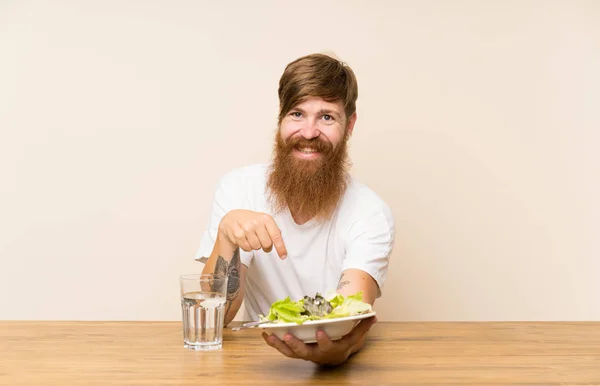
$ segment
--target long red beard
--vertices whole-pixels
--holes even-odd
[[[319,220],[329,219],[346,189],[348,182],[348,171],[350,164],[347,148],[347,135],[334,150],[330,142],[317,138],[308,140],[300,136],[291,138],[285,143],[277,132],[275,142],[273,162],[270,167],[267,185],[269,192],[269,199],[274,211],[278,212],[288,208],[293,215],[299,215],[306,218],[315,218]],[[293,148],[311,148],[320,152],[321,156],[314,160],[305,160],[296,158],[292,154]]]

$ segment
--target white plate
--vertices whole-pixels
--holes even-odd
[[[257,326],[269,334],[275,334],[279,339],[283,339],[286,333],[290,333],[305,343],[316,343],[316,334],[318,330],[323,330],[331,340],[337,340],[341,338],[352,330],[360,320],[375,316],[375,310],[374,311],[364,314],[339,318],[319,320],[308,321],[301,324],[293,323],[264,323]]]

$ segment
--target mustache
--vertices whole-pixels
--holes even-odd
[[[333,149],[333,145],[329,141],[321,139],[318,137],[311,139],[307,139],[303,137],[299,136],[300,137],[294,137],[287,140],[284,145],[286,150],[290,151],[294,148],[308,148],[325,154],[330,153]]]

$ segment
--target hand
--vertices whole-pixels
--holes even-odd
[[[337,341],[331,341],[324,331],[318,331],[316,337],[318,343],[306,344],[289,333],[285,335],[283,341],[279,339],[274,335],[268,336],[265,332],[262,335],[267,344],[276,349],[284,355],[291,358],[298,358],[313,362],[320,365],[335,366],[341,364],[347,360],[349,356],[359,349],[368,331],[376,321],[376,317],[372,317],[367,319],[363,319],[352,331]]]
[[[274,246],[281,259],[287,258],[287,251],[280,230],[272,216],[268,214],[246,210],[234,210],[229,212],[223,217],[219,226],[219,236],[224,237],[227,241],[235,246],[240,248],[247,252],[262,249],[266,252],[270,252]]]

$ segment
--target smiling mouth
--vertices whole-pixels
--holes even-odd
[[[303,147],[305,148],[296,148],[296,150],[297,150],[303,154],[311,154],[318,153],[317,149],[309,148]]]

